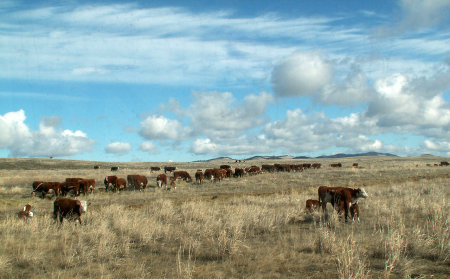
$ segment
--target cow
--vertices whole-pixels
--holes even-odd
[[[123,190],[126,190],[127,188],[127,181],[123,178],[117,178],[116,184],[115,191],[119,191],[119,192]]]
[[[351,188],[341,187],[336,187],[320,186],[318,189],[319,202],[322,207],[322,210],[325,211],[327,202],[331,203],[333,207],[338,207],[339,214],[344,209],[345,217],[345,221],[347,221],[349,213],[351,210],[351,206],[356,204],[359,199],[368,197],[366,191],[362,188],[355,189]],[[354,210],[357,211],[358,219],[359,221],[359,206]]]
[[[23,209],[23,210],[18,212],[18,217],[28,223],[28,219],[33,217],[34,215],[32,211],[31,213],[31,205],[27,204],[26,204]]]
[[[111,167],[111,171],[118,171],[119,169],[118,165],[117,167]]]
[[[167,171],[170,172],[172,172],[176,170],[176,167],[170,166],[165,166],[164,168],[164,172],[167,173]]]
[[[302,165],[303,169],[310,169],[312,166],[312,164],[310,163],[303,163]]]
[[[171,183],[170,184],[171,188],[169,188],[169,190],[173,188],[174,189],[176,189],[176,186],[174,177],[171,177],[170,179]]]
[[[95,189],[95,179],[83,179],[79,181],[78,182],[80,192],[83,192],[86,196],[90,191],[92,194]]]
[[[307,213],[311,213],[316,210],[320,207],[320,204],[318,200],[309,199],[306,201],[306,205],[305,210]]]
[[[162,169],[159,167],[150,167],[151,172],[155,171],[159,171]]]
[[[319,163],[314,163],[310,166],[314,169],[320,169],[321,168],[321,164]]]
[[[233,171],[230,167],[229,169],[225,169],[226,171],[226,176],[227,178],[231,178],[233,175]]]
[[[291,168],[290,170],[290,165],[288,164],[276,164],[274,165],[277,171],[282,172],[290,172]]]
[[[57,197],[58,196],[60,195],[60,191],[61,183],[59,182],[42,182],[34,188],[30,196],[34,196],[35,194],[35,192],[39,192],[42,194],[42,198],[46,198],[44,197],[51,191],[53,191]]]
[[[295,172],[299,172],[303,171],[303,165],[301,164],[292,164],[294,165],[290,165],[290,169]]]
[[[220,181],[219,182],[224,178],[226,177],[227,171],[224,169],[214,169],[213,172],[214,182]]]
[[[138,175],[128,175],[127,178],[128,185],[129,187],[133,187],[134,189],[138,188],[140,192],[142,190],[140,189],[145,189],[147,185],[148,181],[148,180],[146,176]]]
[[[210,180],[211,182],[214,178],[214,169],[206,169],[204,173],[204,178]]]
[[[330,167],[336,167],[334,168],[338,167],[338,168],[342,167],[342,164],[340,163],[334,163],[330,164]]]
[[[174,180],[176,180],[180,178],[185,181],[190,182],[192,182],[192,178],[191,177],[187,171],[174,171],[173,174]]]
[[[111,190],[111,191],[115,189],[116,188],[117,178],[118,180],[117,176],[107,176],[106,178],[105,176],[104,183],[105,187],[105,191]]]
[[[97,164],[96,166],[95,164],[94,169],[99,169],[100,168]]]
[[[264,172],[274,172],[275,170],[275,166],[273,165],[269,165],[263,164],[261,167],[261,171]]]
[[[229,165],[222,165],[218,168],[223,169],[229,169],[232,167]]]
[[[202,171],[201,170],[197,170],[197,172],[195,174],[196,183],[198,184],[202,184],[203,183],[204,175]]]
[[[441,161],[439,165],[440,166],[449,166],[449,162],[445,161]]]
[[[353,162],[352,167],[357,168],[358,168],[359,164],[358,163],[354,163]]]
[[[235,168],[234,177],[243,177],[243,176],[245,172],[245,170],[241,168]]]
[[[161,174],[157,176],[156,181],[158,187],[161,188],[163,184],[164,184],[167,189],[167,178],[166,174]]]
[[[250,175],[255,175],[259,173],[260,173],[260,168],[257,166],[250,166],[252,167],[245,168],[245,172],[249,174]]]
[[[86,212],[88,204],[86,200],[82,201],[76,199],[72,199],[68,198],[59,197],[54,201],[53,216],[54,220],[59,220],[60,224],[62,224],[65,217],[67,219],[78,220],[81,226],[82,223],[81,220],[81,214]]]

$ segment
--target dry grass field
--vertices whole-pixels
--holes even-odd
[[[282,161],[286,163],[320,162],[323,168],[317,170],[309,169],[302,172],[270,173],[226,179],[218,183],[207,182],[201,185],[183,182],[178,183],[176,190],[166,191],[156,187],[155,178],[160,172],[149,172],[150,165],[162,167],[167,164],[153,162],[115,163],[41,159],[0,159],[0,278],[450,278],[449,240],[449,221],[450,167],[432,166],[449,158],[426,157],[403,158],[383,157]],[[30,198],[32,180],[63,181],[67,177],[95,178],[97,183],[96,193],[79,199],[87,199],[91,204],[81,226],[70,221],[58,226],[51,217],[54,198]],[[317,189],[319,185],[357,187],[364,187],[370,198],[360,201],[361,223],[343,222],[329,205],[326,215],[321,213],[306,214],[304,208],[306,199],[317,198]],[[139,174],[148,176],[150,186],[144,192],[128,191],[119,193],[103,192],[103,177],[111,175],[110,166],[121,166],[116,175],[126,178],[126,174]],[[234,167],[279,163],[268,160],[239,163],[223,161],[192,163],[169,163],[179,169],[186,170],[193,176],[196,170],[215,167],[227,162]],[[27,224],[17,218],[17,212],[28,202],[36,216]],[[332,162],[343,162],[343,167],[338,169],[328,167]],[[351,167],[354,162],[360,163],[358,168]],[[100,169],[94,170],[93,165],[99,165]]]

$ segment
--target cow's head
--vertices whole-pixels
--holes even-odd
[[[83,213],[87,212],[88,205],[92,204],[89,202],[89,203],[85,200],[80,200],[81,208],[81,209]]]
[[[357,191],[357,198],[367,198],[368,196],[367,192],[362,188],[358,188]]]

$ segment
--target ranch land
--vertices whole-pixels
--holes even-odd
[[[450,278],[450,238],[449,221],[450,167],[435,165],[450,159],[430,156],[412,157],[397,157],[377,156],[336,159],[311,159],[253,160],[238,162],[224,159],[206,162],[134,162],[124,163],[42,159],[0,158],[0,278],[262,278]],[[93,178],[97,181],[95,193],[77,198],[90,202],[87,212],[81,216],[83,225],[65,221],[61,227],[52,218],[54,197],[31,197],[33,180],[62,182],[69,177]],[[320,185],[365,188],[369,198],[359,200],[360,222],[345,222],[328,203],[325,215],[320,211],[305,213],[306,199],[317,199],[317,190]],[[276,172],[227,178],[219,182],[206,181],[196,185],[194,175],[197,169],[217,168],[224,163],[233,168],[276,163],[287,164],[320,163],[321,169],[306,169],[300,172]],[[126,179],[128,174],[146,175],[150,183],[144,191],[105,192],[103,182],[105,176],[116,175]],[[176,188],[169,191],[156,186],[156,176],[164,171],[151,172],[150,167],[169,165],[189,172],[194,182],[176,181]],[[16,215],[27,204],[31,204],[34,217],[26,223]],[[343,163],[341,168],[329,167],[332,163]],[[113,172],[109,169],[118,165],[120,170]]]

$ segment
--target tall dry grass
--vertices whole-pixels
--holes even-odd
[[[0,278],[248,278],[446,278],[449,270],[449,179],[442,176],[442,169],[417,168],[408,161],[394,169],[381,164],[363,169],[344,168],[340,171],[328,168],[300,173],[286,173],[266,174],[201,185],[182,184],[174,192],[151,188],[145,192],[105,193],[101,191],[87,197],[91,203],[81,226],[71,222],[59,226],[51,219],[52,199],[28,198],[28,190],[8,192],[0,199]],[[317,197],[317,185],[338,185],[365,186],[370,198],[360,202],[361,223],[346,223],[329,207],[326,215],[319,212],[306,215],[303,208],[306,199]],[[15,213],[26,203],[31,203],[36,216],[27,224],[16,218]],[[75,171],[68,176],[78,176]]]

